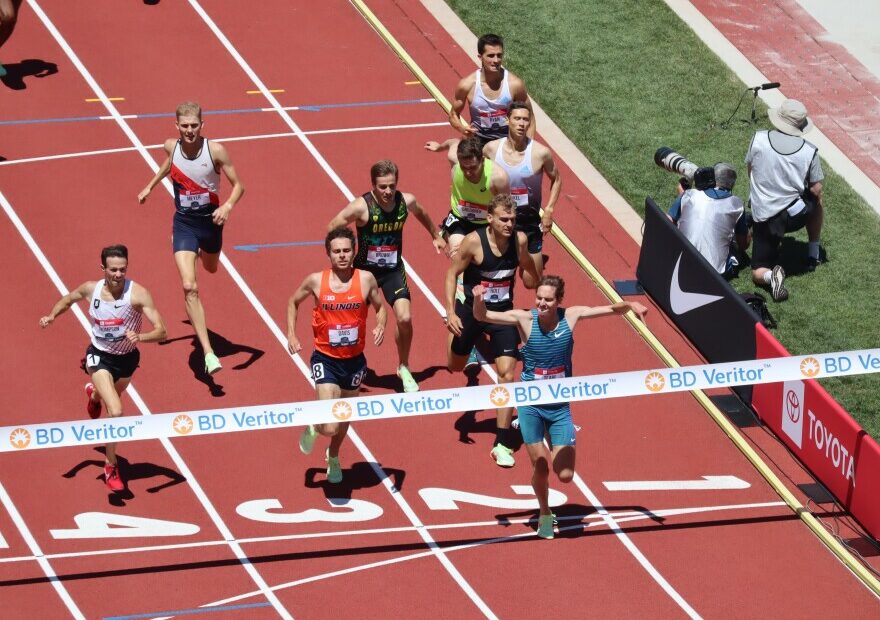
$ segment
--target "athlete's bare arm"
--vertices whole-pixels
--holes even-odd
[[[474,258],[475,249],[479,247],[480,241],[476,232],[472,232],[464,237],[458,252],[453,258],[447,273],[445,283],[445,296],[447,316],[447,329],[456,336],[460,336],[462,326],[460,318],[455,314],[455,296],[458,276],[463,273]]]
[[[320,272],[309,274],[300,286],[291,296],[288,301],[287,322],[288,349],[291,354],[295,354],[302,350],[302,346],[295,333],[298,308],[301,303],[310,296],[314,297],[317,301],[321,274]]]
[[[216,166],[218,166],[232,185],[232,190],[226,201],[212,213],[213,222],[220,227],[225,224],[233,207],[240,199],[243,196],[245,189],[234,167],[227,151],[223,145],[217,142],[209,141],[210,153]]]
[[[486,143],[483,148],[483,154],[485,158],[490,160],[494,160],[499,148],[502,148],[502,144],[507,138],[498,138],[500,139],[493,140]]]
[[[526,133],[529,138],[534,138],[536,131],[536,121],[534,111],[532,107],[532,103],[523,80],[511,72],[508,72],[508,83],[512,99],[526,104],[530,111],[530,123]]]
[[[138,333],[130,330],[126,331],[126,338],[133,343],[141,342],[145,343],[165,341],[167,335],[165,326],[161,316],[156,308],[150,293],[147,289],[136,283],[132,285],[131,302],[134,309],[143,313],[154,327],[150,332],[142,333]]]
[[[435,226],[430,217],[423,207],[419,204],[415,196],[407,193],[403,193],[403,198],[409,212],[415,216],[432,238],[432,243],[437,254],[446,250],[447,245],[445,240]]]
[[[447,159],[452,166],[458,163],[457,154],[457,149],[460,138],[451,138],[442,142],[432,141],[428,141],[424,146],[425,150],[433,152],[447,152]]]
[[[345,227],[354,222],[358,226],[363,226],[368,222],[369,216],[369,211],[366,202],[363,197],[359,196],[345,207],[332,219],[328,225],[328,232],[340,227]]]
[[[83,299],[89,299],[93,293],[97,282],[95,281],[86,281],[74,290],[60,298],[53,307],[49,314],[40,318],[39,323],[42,328],[48,327],[54,321],[56,317],[65,312],[76,302]]]
[[[546,234],[552,229],[553,223],[553,215],[555,207],[561,192],[562,184],[562,178],[559,170],[553,158],[552,153],[546,146],[536,143],[533,148],[541,163],[541,168],[546,176],[550,179],[551,183],[549,196],[546,204],[543,209],[544,211],[541,223],[541,231]]]
[[[472,97],[471,93],[474,89],[475,83],[475,74],[473,72],[460,80],[455,89],[449,115],[449,122],[452,127],[466,138],[474,135],[475,131],[471,124],[466,122],[461,116],[464,109],[469,103]]]
[[[385,329],[387,321],[387,311],[380,294],[377,282],[374,275],[371,272],[360,270],[362,290],[368,291],[366,298],[373,308],[376,314],[377,321],[377,325],[372,331],[374,339],[374,344],[378,346],[383,342]]]
[[[485,290],[482,285],[478,285],[472,288],[474,297],[473,308],[473,314],[476,319],[480,321],[500,325],[516,325],[524,343],[528,340],[531,329],[532,317],[529,311],[518,309],[513,309],[503,312],[488,310],[485,304],[483,297]]]
[[[490,190],[493,196],[500,194],[510,194],[510,186],[509,177],[506,171],[500,166],[497,165],[492,167],[492,175],[490,181]]]
[[[588,306],[573,306],[566,309],[565,315],[568,322],[573,326],[578,320],[585,319],[597,318],[614,314],[622,315],[631,310],[643,321],[648,310],[645,306],[638,302],[629,302],[624,301],[609,305],[592,307]]]
[[[165,141],[164,147],[167,157],[157,172],[144,189],[138,195],[138,200],[139,204],[143,204],[153,189],[158,184],[170,173],[171,167],[171,158],[177,139],[169,139]]]

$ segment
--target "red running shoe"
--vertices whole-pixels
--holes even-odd
[[[104,467],[105,483],[110,490],[115,492],[123,490],[125,485],[120,476],[118,466],[107,463],[106,462]]]
[[[91,383],[87,383],[84,388],[88,399],[87,404],[87,411],[90,418],[95,419],[99,417],[101,413],[101,400],[93,400],[92,397],[95,391],[95,386]]]

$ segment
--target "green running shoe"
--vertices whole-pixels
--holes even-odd
[[[329,457],[329,447],[326,454],[327,468],[327,481],[332,484],[337,484],[341,482],[343,478],[342,471],[338,457]]]
[[[553,513],[548,515],[540,515],[538,523],[537,535],[542,538],[547,539],[554,539],[554,517]]]
[[[467,371],[469,369],[474,368],[480,366],[481,362],[477,351],[474,346],[471,350],[466,363],[463,370]]]
[[[308,425],[302,432],[299,438],[299,447],[302,452],[307,455],[312,452],[317,435],[318,434],[313,425]]]
[[[404,392],[415,392],[419,391],[419,386],[406,366],[398,366],[397,375],[402,381],[403,388]]]
[[[221,370],[222,366],[217,356],[213,353],[205,354],[205,369],[208,374],[211,375],[215,374]]]
[[[516,464],[513,455],[513,450],[501,444],[497,444],[493,448],[490,453],[498,466],[508,468],[512,467]]]

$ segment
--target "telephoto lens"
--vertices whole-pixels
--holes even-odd
[[[692,181],[695,173],[699,167],[694,163],[686,159],[685,157],[669,148],[664,146],[659,148],[655,153],[654,158],[655,163],[662,168],[670,172],[681,175]]]

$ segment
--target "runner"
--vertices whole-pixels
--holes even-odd
[[[387,302],[391,305],[396,319],[395,339],[399,358],[397,374],[401,379],[404,392],[415,392],[420,389],[409,368],[409,355],[413,336],[410,296],[402,254],[403,228],[410,211],[428,232],[437,253],[446,248],[446,243],[439,232],[435,232],[431,219],[412,194],[397,191],[398,167],[390,160],[381,160],[371,167],[372,190],[357,198],[344,208],[329,224],[328,230],[346,226],[354,222],[357,228],[357,251],[354,261],[354,268],[366,270],[374,274]]]
[[[196,275],[198,256],[206,272],[213,273],[217,272],[222,245],[222,232],[233,207],[243,195],[244,188],[225,148],[219,143],[211,141],[201,135],[203,125],[200,105],[188,102],[179,105],[176,111],[176,125],[181,138],[166,140],[164,147],[168,157],[156,174],[138,196],[139,203],[143,204],[155,186],[170,173],[174,192],[175,211],[172,240],[175,262],[181,278],[185,300],[186,311],[204,353],[206,373],[213,374],[221,370],[222,366],[209,341],[204,310],[199,293]],[[221,205],[218,197],[221,169],[232,185],[232,190],[227,200]]]
[[[572,376],[573,329],[578,320],[634,311],[643,321],[647,308],[636,302],[621,302],[611,305],[592,307],[584,306],[560,307],[564,294],[564,282],[561,277],[548,275],[542,278],[536,292],[535,309],[530,311],[515,309],[504,311],[488,309],[484,299],[487,289],[481,285],[473,288],[473,313],[476,320],[504,327],[515,326],[525,344],[521,350],[523,364],[520,381],[548,380]],[[569,483],[574,475],[575,457],[575,430],[568,402],[535,406],[519,406],[518,411],[519,427],[533,466],[532,486],[539,503],[538,536],[551,540],[554,536],[554,518],[549,506],[549,473],[550,463],[560,482]],[[545,434],[549,436],[550,450],[544,444]]]
[[[315,346],[310,363],[318,400],[356,397],[367,370],[367,365],[363,350],[365,342],[368,304],[376,311],[377,325],[372,331],[374,344],[380,345],[383,339],[387,313],[379,295],[376,279],[371,273],[353,267],[355,240],[354,234],[347,228],[338,228],[329,232],[325,239],[325,248],[332,268],[310,274],[290,298],[288,305],[288,348],[291,354],[299,353],[303,348],[295,333],[298,308],[310,295],[315,299],[312,324]],[[326,454],[328,483],[340,483],[343,477],[339,459],[339,450],[348,430],[349,422],[335,422],[306,427],[300,436],[299,445],[302,453],[311,454],[318,433],[331,438]]]
[[[166,336],[165,326],[148,290],[126,278],[128,263],[128,251],[125,245],[114,245],[103,248],[101,254],[103,280],[85,282],[73,291],[63,296],[53,307],[50,313],[39,320],[40,327],[45,328],[54,322],[55,318],[66,311],[77,301],[89,299],[89,316],[92,327],[91,343],[86,350],[85,369],[92,380],[84,386],[87,397],[87,413],[93,420],[100,416],[103,402],[111,419],[123,415],[121,397],[141,359],[137,344],[164,340]],[[104,472],[106,486],[114,492],[124,490],[125,483],[119,471],[115,443],[106,443]],[[153,327],[151,332],[141,333],[142,315],[146,315]]]
[[[507,112],[509,132],[507,137],[487,143],[483,150],[484,156],[505,170],[510,180],[511,194],[516,202],[516,230],[525,232],[528,238],[528,251],[534,262],[539,279],[543,273],[543,235],[552,229],[554,209],[561,191],[562,179],[549,149],[528,136],[527,132],[531,122],[532,112],[529,106],[521,102],[512,102]],[[544,174],[550,179],[550,194],[541,216],[542,181]]]
[[[517,265],[537,283],[534,265],[527,252],[527,240],[524,233],[515,231],[515,203],[509,194],[500,194],[493,198],[487,214],[488,226],[467,234],[447,273],[445,286],[447,315],[447,327],[450,333],[447,354],[449,370],[453,372],[465,369],[468,364],[468,353],[473,350],[478,338],[488,335],[494,353],[499,383],[514,381],[517,345],[521,342],[514,326],[495,326],[473,319],[473,286],[482,285],[487,291],[488,299],[487,303],[492,310],[503,311],[512,309]],[[496,437],[490,453],[500,467],[512,467],[515,463],[512,450],[513,440],[510,429],[513,411],[510,406],[496,409]],[[463,273],[464,302],[456,299],[456,279]]]

